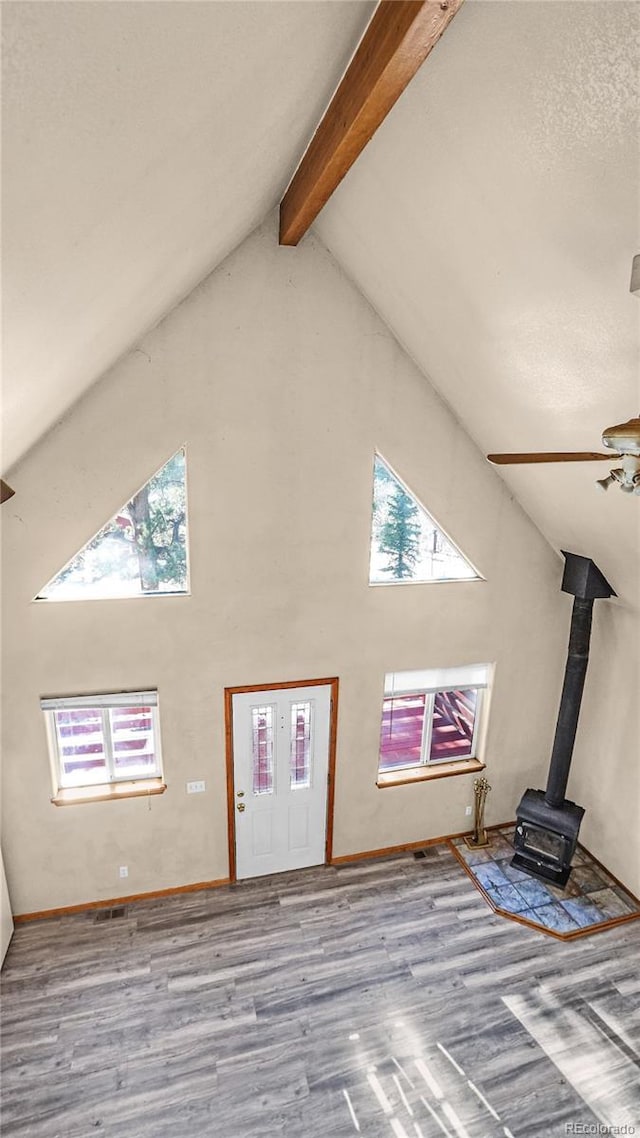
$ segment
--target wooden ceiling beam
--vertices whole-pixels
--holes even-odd
[[[0,479],[0,502],[4,503],[7,500],[13,496],[15,492],[4,480]]]
[[[361,42],[280,204],[280,245],[296,246],[324,205],[364,148],[441,36],[464,0],[380,0]]]

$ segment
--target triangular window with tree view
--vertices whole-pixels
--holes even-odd
[[[480,575],[442,530],[424,507],[382,458],[376,453],[374,461],[374,479],[369,583],[374,584],[408,582],[446,581],[478,579]]]
[[[38,594],[37,600],[69,600],[102,599],[188,593],[188,577],[186,465],[185,448],[181,448],[161,468],[111,519]]]

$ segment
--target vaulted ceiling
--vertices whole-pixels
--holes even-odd
[[[385,319],[484,451],[601,450],[601,430],[640,413],[640,300],[629,292],[632,256],[640,250],[639,83],[640,76],[639,3],[487,2],[465,3],[441,40],[316,222],[316,231]],[[593,557],[628,604],[640,602],[640,500],[615,488],[603,494],[594,483],[609,471],[605,462],[499,468],[513,492],[554,546]]]
[[[334,2],[143,0],[43,3],[3,2],[3,118],[4,324],[3,473],[123,353],[200,282],[272,210],[283,193],[373,11],[373,3]]]
[[[602,428],[639,413],[640,302],[628,292],[632,255],[639,251],[638,101],[640,5],[635,3],[466,0],[444,36],[314,224],[316,232],[383,317],[484,451],[598,449]],[[20,3],[3,4],[4,44],[4,470],[10,467],[119,356],[202,279],[277,203],[373,11],[373,3],[303,0],[226,2]],[[595,489],[605,463],[504,469],[501,475],[552,543],[594,557],[628,605],[638,602],[638,497]]]

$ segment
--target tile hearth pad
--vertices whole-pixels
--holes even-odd
[[[602,930],[611,926],[640,916],[640,903],[628,892],[583,848],[578,846],[574,855],[571,874],[564,888],[530,876],[510,864],[513,856],[513,826],[487,832],[490,844],[484,848],[470,849],[463,838],[452,839],[451,847],[489,904],[496,912],[556,937],[571,938]]]

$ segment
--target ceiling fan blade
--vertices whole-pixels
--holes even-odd
[[[614,461],[619,455],[611,450],[609,453],[591,452],[545,452],[493,454],[487,455],[487,459],[491,462],[499,465],[568,462],[591,461],[603,460]]]

